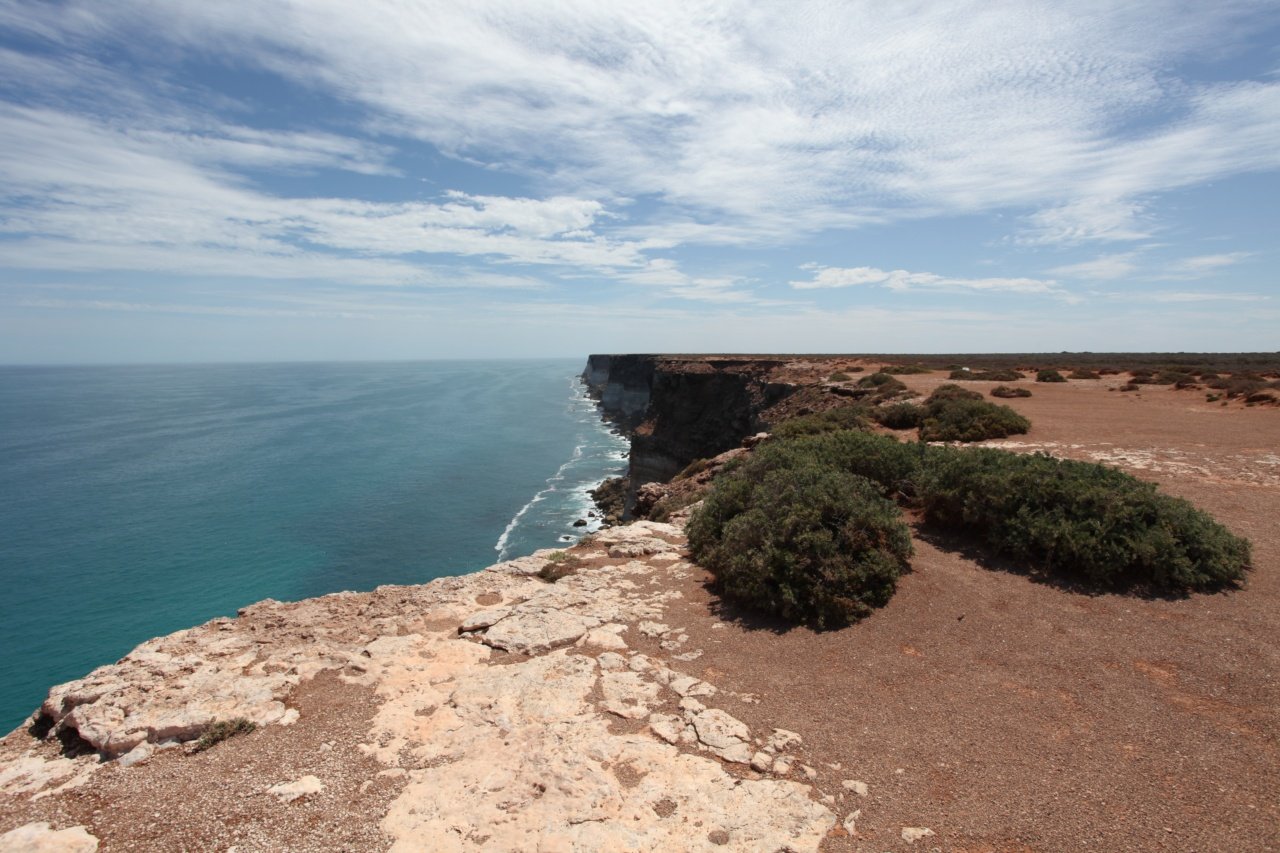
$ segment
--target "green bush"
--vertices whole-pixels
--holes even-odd
[[[899,402],[880,406],[871,411],[872,417],[880,424],[890,429],[911,429],[919,427],[924,415],[924,411],[921,407],[909,402]]]
[[[1036,381],[1047,383],[1058,383],[1067,381],[1060,372],[1054,369],[1042,369],[1037,372]]]
[[[867,417],[867,407],[860,405],[837,408],[785,420],[773,427],[772,434],[774,438],[792,438],[808,435],[816,435],[835,431],[864,429],[868,426]]]
[[[1088,380],[1100,378],[1100,374],[1092,370],[1081,368],[1077,368],[1070,373],[1067,378],[1072,379]]]
[[[926,406],[932,406],[944,401],[965,399],[976,400],[984,399],[981,393],[953,384],[948,383],[937,387],[926,400]]]
[[[1212,589],[1241,582],[1250,563],[1250,543],[1235,536],[1186,501],[1158,493],[1154,485],[1102,465],[987,449],[971,449],[933,454],[919,479],[920,498],[927,523],[973,533],[998,553],[1029,564],[1034,568],[1070,576],[1100,587],[1123,589],[1138,587],[1169,592]]]
[[[239,717],[224,721],[215,721],[207,725],[194,747],[193,751],[198,752],[204,751],[234,736],[251,733],[256,729],[256,724],[247,718]]]
[[[1026,433],[1030,428],[1030,422],[1011,408],[982,400],[954,399],[926,406],[926,416],[919,429],[920,441],[950,441],[969,442],[1006,437],[1010,435]]]
[[[752,462],[717,480],[714,489],[688,523],[688,540],[693,557],[713,574],[721,594],[752,609],[821,628],[840,627],[865,616],[889,600],[911,552],[910,534],[895,505],[881,496],[868,480],[840,471],[815,460],[769,470],[761,479],[751,475]]]
[[[994,388],[990,391],[991,396],[999,398],[1024,398],[1032,396],[1032,392],[1028,389],[1020,387],[1013,387],[1001,385]]]
[[[858,380],[857,385],[864,388],[872,388],[881,393],[892,391],[907,391],[907,386],[899,380],[884,372],[877,372],[866,376]]]
[[[881,368],[880,372],[893,375],[914,375],[932,372],[933,368],[917,364],[909,364],[907,365],[889,365]]]
[[[850,380],[851,376],[845,372],[837,372],[829,375],[828,381],[835,382],[845,382]]]
[[[862,431],[850,430],[771,441],[758,447],[739,468],[745,476],[761,479],[771,471],[793,468],[813,463],[862,477],[876,483],[884,496],[913,496],[925,455],[935,449],[919,443],[905,443],[892,436]]]
[[[1021,380],[1023,376],[1019,372],[1010,369],[974,371],[962,369],[952,370],[948,377],[953,380],[972,381],[999,381],[1004,382]]]

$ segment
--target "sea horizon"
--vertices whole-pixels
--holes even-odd
[[[605,425],[578,378],[583,362],[572,359],[433,359],[429,360],[0,366],[0,484],[6,497],[0,575],[10,592],[0,610],[0,726],[7,732],[38,706],[48,688],[115,660],[146,639],[224,616],[263,598],[290,600],[474,572],[502,559],[570,543],[597,526],[586,490],[623,467],[626,441]]]

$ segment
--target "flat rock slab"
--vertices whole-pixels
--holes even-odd
[[[77,826],[54,831],[47,822],[34,822],[16,828],[0,835],[0,853],[93,853],[98,850],[99,843],[97,838],[89,834],[83,826]]]
[[[601,623],[598,619],[558,610],[536,612],[519,612],[507,617],[491,627],[481,638],[486,645],[502,650],[525,654],[536,654],[572,644]]]

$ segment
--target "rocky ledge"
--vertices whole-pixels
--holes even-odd
[[[294,705],[295,692],[323,674],[375,696],[366,729],[353,732],[354,748],[369,761],[356,791],[390,779],[398,787],[372,815],[390,850],[663,849],[814,850],[838,822],[833,797],[821,797],[808,780],[813,771],[803,764],[803,732],[753,732],[734,716],[733,706],[745,701],[681,670],[701,653],[665,615],[678,578],[697,570],[684,559],[680,526],[641,522],[605,530],[565,558],[546,551],[462,577],[286,603],[268,600],[244,609],[236,619],[221,619],[144,643],[119,662],[52,690],[31,724],[0,740],[0,850],[90,850],[133,845],[108,801],[78,825],[59,825],[50,803],[123,774],[146,774],[153,763],[196,761],[194,742],[213,722],[245,719],[259,726],[244,742],[282,730],[302,742],[306,727],[321,723]],[[322,768],[297,778],[267,775],[238,795],[276,809],[304,809],[337,782]],[[233,836],[238,850],[267,849],[282,842],[271,833],[269,811],[254,833]],[[228,839],[187,839],[198,847],[215,847]],[[212,791],[225,782],[215,776],[203,783]],[[650,655],[632,648],[643,638]],[[342,747],[329,740],[319,750]]]

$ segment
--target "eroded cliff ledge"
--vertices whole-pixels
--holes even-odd
[[[632,443],[628,476],[629,495],[645,483],[666,481],[696,459],[710,458],[740,445],[743,439],[790,415],[837,406],[842,401],[823,384],[833,368],[828,359],[773,356],[625,355],[591,354],[582,376],[591,394],[600,402],[604,417],[630,434]]]

